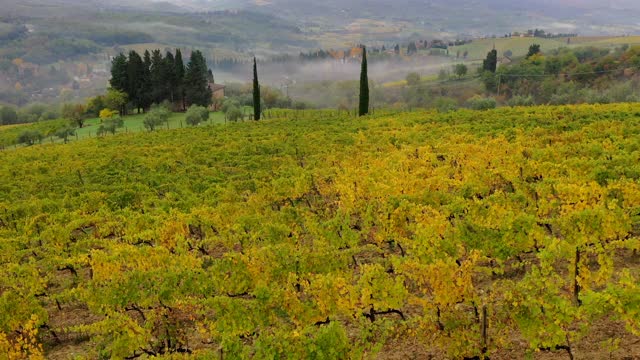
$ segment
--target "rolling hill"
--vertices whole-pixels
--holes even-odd
[[[478,35],[497,34],[531,28],[542,28],[556,32],[577,32],[583,34],[610,34],[637,33],[640,29],[635,16],[640,10],[640,3],[626,0],[606,1],[579,0],[562,2],[547,0],[519,1],[499,0],[454,0],[450,1],[436,0],[406,0],[394,1],[392,6],[385,0],[349,0],[345,1],[331,0],[321,2],[306,0],[273,0],[269,1],[249,1],[247,6],[308,24],[343,25],[348,24],[358,19],[381,19],[390,22],[408,22],[427,32],[443,32],[457,34],[469,33]]]

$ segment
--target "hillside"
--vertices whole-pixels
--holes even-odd
[[[495,48],[501,58],[505,52],[509,51],[512,53],[511,57],[523,57],[526,55],[530,45],[535,44],[539,44],[544,52],[565,48],[571,49],[587,47],[594,47],[612,50],[624,44],[631,46],[640,45],[640,36],[619,36],[615,37],[601,36],[581,36],[577,37],[571,37],[569,41],[565,38],[560,38],[552,39],[527,37],[497,38],[478,39],[468,44],[450,47],[449,54],[463,53],[467,50],[469,59],[484,59],[489,51]]]
[[[588,45],[611,48],[618,45],[639,43],[637,37],[620,37],[640,31],[634,14],[638,12],[638,5],[631,1],[618,0],[605,3],[579,0],[559,4],[553,1],[537,0],[519,4],[504,0],[448,1],[401,0],[389,6],[388,0],[365,1],[361,0],[338,1],[280,0],[261,1],[245,0],[173,0],[169,1],[135,0],[82,1],[78,0],[0,0],[3,14],[0,18],[0,103],[21,107],[34,103],[77,102],[105,91],[108,82],[109,59],[121,52],[160,49],[164,52],[180,47],[185,53],[194,48],[202,50],[210,64],[225,64],[213,70],[222,82],[242,82],[247,80],[247,70],[242,65],[254,56],[268,62],[273,59],[276,65],[266,73],[265,83],[278,88],[290,80],[307,83],[310,78],[335,81],[348,79],[342,72],[298,64],[298,55],[302,52],[346,50],[363,43],[372,48],[392,48],[396,43],[405,49],[410,41],[476,39],[470,44],[441,51],[427,48],[414,63],[397,66],[397,61],[384,71],[382,82],[401,80],[410,71],[419,70],[433,74],[453,62],[456,53],[468,51],[472,60],[483,58],[494,43],[501,53],[508,50],[520,56],[534,39],[500,39],[504,34],[539,29],[555,33],[577,33],[582,36],[569,46]],[[546,51],[567,45],[565,39],[535,39]]]
[[[112,136],[57,145],[38,145],[0,153],[0,356],[57,359],[84,358],[256,358],[325,359],[360,358],[400,359],[409,358],[457,359],[488,355],[492,359],[537,358],[541,359],[592,358],[627,359],[640,356],[640,244],[639,237],[640,216],[640,106],[636,104],[506,108],[488,111],[385,113],[359,119],[334,111],[281,112],[275,120]]]
[[[563,1],[541,0],[521,1],[499,0],[430,0],[397,0],[390,6],[388,0],[328,0],[319,2],[310,0],[282,0],[256,1],[250,0],[248,6],[308,25],[323,26],[344,26],[359,19],[384,20],[390,25],[402,25],[416,29],[420,32],[458,34],[471,34],[478,36],[511,32],[519,28],[543,28],[557,32],[578,32],[582,34],[613,34],[636,33],[640,30],[634,16],[640,9],[638,2],[630,0],[597,1],[589,0]]]

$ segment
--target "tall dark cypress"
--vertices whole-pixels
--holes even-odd
[[[369,90],[368,77],[367,58],[367,54],[366,47],[362,46],[363,54],[361,69],[360,82],[360,91],[359,112],[359,116],[363,116],[368,114],[369,110]]]
[[[253,98],[254,116],[254,120],[260,120],[261,116],[261,100],[260,87],[258,78],[257,65],[257,61],[254,56],[253,73]]]
[[[483,61],[483,70],[495,73],[497,66],[497,50],[493,49],[487,54],[487,58]]]
[[[177,96],[176,96],[180,103],[183,110],[185,110],[185,93],[183,84],[184,84],[185,67],[180,49],[176,49],[176,52],[174,60],[174,64],[175,68],[174,73],[174,78],[175,82],[173,85],[174,91]]]

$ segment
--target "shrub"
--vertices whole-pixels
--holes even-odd
[[[225,99],[222,105],[221,109],[226,115],[230,109],[234,107],[239,107],[242,105],[241,104],[237,99],[229,98],[227,99]]]
[[[515,96],[511,98],[508,102],[508,105],[512,107],[521,106],[531,106],[535,105],[533,97],[529,95],[530,96]]]
[[[0,125],[14,124],[19,122],[18,119],[18,115],[16,110],[12,107],[7,106],[4,106],[0,107]]]
[[[154,131],[160,125],[167,122],[169,118],[170,114],[169,110],[167,108],[159,106],[154,106],[146,115],[143,121],[143,124],[146,129],[150,131]]]
[[[86,118],[85,109],[84,105],[80,104],[63,104],[61,112],[63,117],[71,121],[71,124],[77,127],[82,128],[84,124]]]
[[[635,94],[636,92],[630,82],[626,82],[612,86],[607,92],[607,95],[611,102],[637,102],[639,98]]]
[[[298,110],[312,109],[313,107],[314,106],[310,103],[304,101],[296,100],[295,102],[294,100],[291,106],[293,109]]]
[[[420,83],[421,78],[419,74],[415,72],[411,72],[406,76],[406,80],[408,85],[411,86],[418,85],[416,84]]]
[[[439,111],[437,112],[445,113],[447,112],[456,110],[458,108],[458,104],[456,100],[452,98],[446,97],[441,97],[434,101],[434,107]]]
[[[487,110],[496,108],[497,104],[496,100],[493,98],[488,97],[486,98],[481,97],[477,96],[475,96],[467,100],[467,107],[468,107],[474,110]]]
[[[604,93],[602,93],[596,90],[592,90],[584,89],[586,90],[581,92],[584,102],[591,104],[607,104],[612,102],[608,95]]]
[[[239,107],[230,107],[226,113],[227,117],[229,121],[235,122],[243,118],[243,114]]]
[[[205,107],[194,105],[192,105],[188,110],[186,114],[186,123],[192,126],[197,126],[202,122],[206,122],[209,118],[210,113]]]
[[[99,118],[104,121],[106,119],[112,118],[118,114],[118,113],[119,112],[108,109],[104,108],[106,109],[102,109],[99,113]]]
[[[450,75],[449,71],[445,69],[440,69],[438,75],[438,80],[443,81],[449,79]]]
[[[75,129],[71,127],[64,127],[55,131],[54,135],[64,141],[64,143],[67,143],[69,137],[75,135]]]
[[[453,66],[454,74],[460,78],[465,77],[468,71],[468,67],[464,64],[457,64]]]
[[[21,144],[25,144],[29,146],[33,145],[37,142],[41,142],[44,136],[39,131],[35,130],[26,130],[19,135],[17,139],[17,142]]]
[[[115,117],[107,119],[104,122],[99,128],[97,132],[98,136],[101,136],[106,134],[107,133],[115,134],[116,133],[118,128],[122,128],[124,125],[124,120],[118,116],[119,117]]]
[[[554,105],[564,105],[573,103],[573,97],[571,94],[565,93],[560,93],[556,94],[553,94],[550,99],[549,104]]]

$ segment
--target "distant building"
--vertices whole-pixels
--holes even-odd
[[[507,65],[512,63],[513,62],[511,58],[507,56],[503,56],[503,57],[499,59],[499,65]]]
[[[345,57],[345,52],[342,50],[337,50],[337,51],[332,49],[328,51],[330,56],[334,59],[337,60],[343,61]]]
[[[214,100],[217,99],[223,99],[225,95],[225,85],[211,83],[210,85],[212,90],[212,96]]]
[[[92,74],[95,75],[104,76],[108,76],[109,74],[108,70],[107,70],[106,66],[102,65],[97,65],[92,68]]]
[[[27,62],[17,62],[19,63],[18,67],[18,71],[19,75],[24,75],[29,74],[32,76],[38,76],[39,74],[40,67],[36,64],[31,63]],[[16,63],[14,60],[14,64]]]
[[[359,46],[357,47],[352,47],[349,52],[349,58],[354,59],[358,59],[362,58],[363,54],[363,48]]]
[[[211,109],[214,111],[219,111],[222,104],[222,100],[224,99],[225,95],[225,86],[221,84],[210,83],[209,85],[212,91],[212,102]]]
[[[625,68],[623,72],[623,75],[628,78],[632,77],[635,73],[635,72],[634,68]]]

